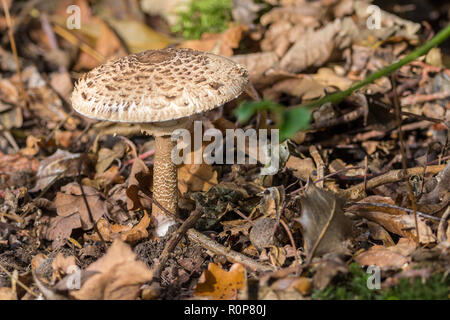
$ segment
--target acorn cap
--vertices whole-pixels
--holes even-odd
[[[227,58],[209,53],[188,49],[169,49],[146,51],[110,61],[83,75],[78,81],[72,94],[72,105],[75,110],[86,117],[102,120],[133,123],[145,123],[166,121],[186,117],[213,109],[238,97],[248,84],[248,72],[244,67]]]

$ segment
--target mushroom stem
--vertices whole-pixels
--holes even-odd
[[[172,149],[176,147],[176,141],[172,141],[170,135],[155,136],[155,152],[153,178],[153,199],[155,200],[168,211],[176,215],[178,204],[177,173],[177,165],[172,162],[171,155]],[[161,237],[167,233],[169,227],[175,223],[174,219],[170,217],[154,203],[152,205],[152,215],[155,220],[156,228],[156,234]]]

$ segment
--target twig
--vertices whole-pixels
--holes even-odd
[[[368,206],[388,208],[404,211],[408,213],[413,213],[414,211],[410,209],[401,207],[399,206],[393,205],[386,203],[365,202],[364,202],[349,202],[348,205],[353,206]],[[417,215],[422,216],[420,217],[426,218],[437,221],[442,221],[442,218],[440,218],[420,212],[421,211],[416,211]]]
[[[139,155],[138,158],[141,160],[143,160],[154,155],[156,150],[152,149]],[[135,158],[134,158],[132,159],[131,159],[126,162],[125,161],[124,167],[125,167],[134,163],[135,162]]]
[[[320,188],[323,188],[323,179],[325,171],[325,166],[321,156],[320,155],[315,145],[311,145],[309,149],[310,153],[314,160],[316,164],[317,168],[317,180],[319,181],[318,184]]]
[[[169,258],[170,253],[174,250],[178,243],[189,229],[194,226],[194,225],[202,215],[202,211],[198,208],[196,208],[172,236],[166,244],[164,249],[159,257],[158,262],[154,268],[153,275],[153,279],[155,280],[159,278],[163,269]]]
[[[235,263],[240,263],[249,269],[256,272],[267,272],[277,270],[273,266],[262,264],[242,254],[232,250],[220,244],[192,228],[187,231],[187,234],[190,240],[219,255],[222,255],[226,257],[228,261]]]
[[[65,29],[56,24],[54,24],[53,28],[56,34],[57,34],[69,42],[74,45],[79,46],[80,50],[87,54],[96,60],[100,63],[104,62],[105,58],[99,53],[94,49],[85,43],[77,39],[75,36]]]
[[[281,218],[280,217],[280,222],[283,227],[285,230],[289,238],[294,251],[294,256],[297,267],[298,266],[300,265],[300,261],[299,261],[297,253],[297,249],[295,243],[292,233],[289,228],[289,227],[285,221]]]
[[[416,242],[418,246],[420,243],[420,239],[418,223],[417,212],[417,206],[414,193],[411,185],[408,180],[409,176],[407,170],[407,160],[406,149],[404,141],[402,128],[401,109],[400,105],[399,98],[396,92],[396,84],[394,76],[392,74],[391,80],[393,86],[394,96],[394,101],[395,113],[397,122],[399,142],[402,159],[402,168],[404,177],[406,181],[409,196],[412,207],[413,208],[415,225],[417,236]]]
[[[450,239],[447,239],[446,234],[444,228],[444,226],[446,222],[450,215],[450,206],[448,206],[443,216],[442,217],[438,227],[438,233],[437,235],[438,241],[442,243],[442,242],[449,241]]]
[[[366,192],[367,184],[367,179],[368,163],[368,159],[367,154],[364,159],[364,182],[363,180],[364,188],[364,192]]]
[[[406,106],[435,100],[439,100],[448,98],[450,95],[450,91],[446,91],[442,92],[437,92],[430,94],[421,94],[411,95],[401,99],[401,104],[402,106]]]
[[[10,41],[11,48],[14,58],[17,70],[18,77],[19,83],[19,89],[21,94],[21,98],[24,103],[23,106],[26,111],[28,108],[27,104],[29,100],[26,92],[23,85],[23,82],[21,69],[16,45],[13,32],[13,28],[9,11],[8,7],[6,3],[6,0],[0,0],[2,1],[3,9],[5,14],[6,22],[8,26],[8,34]]]
[[[16,278],[4,267],[0,264],[0,269],[9,276],[11,280],[13,279],[26,291],[30,294],[37,298],[38,298],[38,295],[35,293],[28,287],[24,284],[17,278]]]
[[[311,181],[315,184],[321,181],[325,181],[324,180],[347,171],[355,169],[360,169],[363,167],[359,166],[352,166],[350,167],[341,169],[335,172],[329,174],[320,179],[318,179],[314,181]],[[302,187],[289,193],[289,196],[292,196],[298,193],[299,193],[307,187],[305,186]]]
[[[369,190],[384,184],[392,183],[404,180],[405,177],[404,172],[401,168],[397,170],[393,170],[381,175],[368,180],[367,182],[366,189]],[[364,183],[361,183],[345,190],[342,190],[341,195],[346,198],[356,200],[363,198],[362,192],[364,191]],[[436,174],[442,171],[445,167],[445,165],[435,165],[431,166],[428,166],[425,173],[428,174]],[[414,175],[419,175],[423,173],[423,167],[414,167],[406,170],[407,176]]]
[[[233,212],[234,211],[241,217],[253,226],[254,224],[254,222],[246,216],[237,208],[233,208]]]

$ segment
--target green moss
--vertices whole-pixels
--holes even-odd
[[[191,39],[199,39],[204,32],[212,33],[217,33],[226,30],[232,18],[232,0],[191,0],[186,11],[178,11],[179,19],[172,29],[173,32],[180,33],[186,38]]]
[[[388,289],[372,290],[367,287],[367,280],[370,275],[355,263],[350,266],[350,272],[348,276],[338,279],[323,290],[314,292],[312,297],[315,299],[332,300],[414,300],[421,299],[428,300],[449,299],[449,293],[450,279],[440,274],[435,275],[431,277],[424,283],[418,278],[411,282],[409,279],[400,279],[399,283],[394,287]]]

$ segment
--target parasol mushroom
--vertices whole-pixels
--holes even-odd
[[[171,159],[171,153],[176,144],[171,138],[172,131],[179,128],[189,128],[192,122],[191,116],[211,110],[239,96],[248,83],[248,72],[244,67],[227,58],[209,53],[188,49],[169,49],[146,51],[110,61],[85,74],[77,81],[72,96],[72,105],[77,112],[89,118],[109,121],[131,123],[141,126],[142,130],[155,137],[155,153],[153,175],[153,199],[172,214],[176,216],[178,195],[177,182],[177,167]],[[152,212],[158,236],[163,236],[175,221],[153,202]]]

